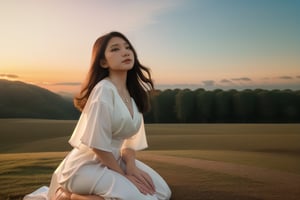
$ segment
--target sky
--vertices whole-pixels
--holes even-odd
[[[201,87],[207,89],[253,89],[257,88],[270,89],[285,89],[300,90],[300,1],[296,0],[148,0],[4,0],[0,0],[0,79],[18,80],[37,85],[56,92],[77,93],[88,71],[93,43],[100,36],[111,31],[119,31],[125,34],[132,43],[136,50],[141,63],[150,68],[157,88],[161,89],[186,88],[195,89]]]

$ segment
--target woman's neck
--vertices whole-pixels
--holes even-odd
[[[125,72],[110,72],[108,77],[111,81],[119,90],[124,91],[122,90],[127,90],[126,79],[127,81],[127,72],[123,73]]]

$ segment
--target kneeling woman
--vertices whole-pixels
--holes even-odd
[[[85,82],[80,93],[75,99],[75,104],[82,112],[79,120],[69,142],[74,148],[66,157],[53,174],[48,197],[52,199],[99,199],[141,200],[145,199],[164,200],[170,199],[171,192],[168,186],[161,176],[148,166],[135,159],[135,151],[146,148],[147,144],[142,113],[148,109],[149,105],[147,91],[154,88],[149,69],[140,64],[135,51],[128,39],[119,32],[111,32],[97,39],[93,47],[91,66]]]

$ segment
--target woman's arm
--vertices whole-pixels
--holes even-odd
[[[101,163],[102,163],[110,169],[119,173],[124,176],[125,176],[125,172],[121,169],[119,165],[111,152],[104,151],[94,148],[92,149],[101,161]]]
[[[127,169],[131,169],[136,167],[135,162],[136,155],[135,157],[135,152],[134,150],[129,148],[124,148],[126,149],[122,149],[121,156],[122,156],[122,160],[126,163],[126,167]]]
[[[135,159],[135,152],[134,150],[129,148],[122,149],[122,153],[121,151],[123,161],[126,163],[126,175],[134,176],[134,177],[138,179],[138,180],[146,189],[147,193],[154,194],[155,192],[155,187],[151,177],[145,172],[137,167],[136,168]]]

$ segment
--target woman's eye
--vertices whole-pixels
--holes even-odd
[[[131,47],[129,46],[124,47],[127,49],[131,49]]]
[[[112,52],[117,51],[120,49],[118,48],[112,48],[111,50]]]

